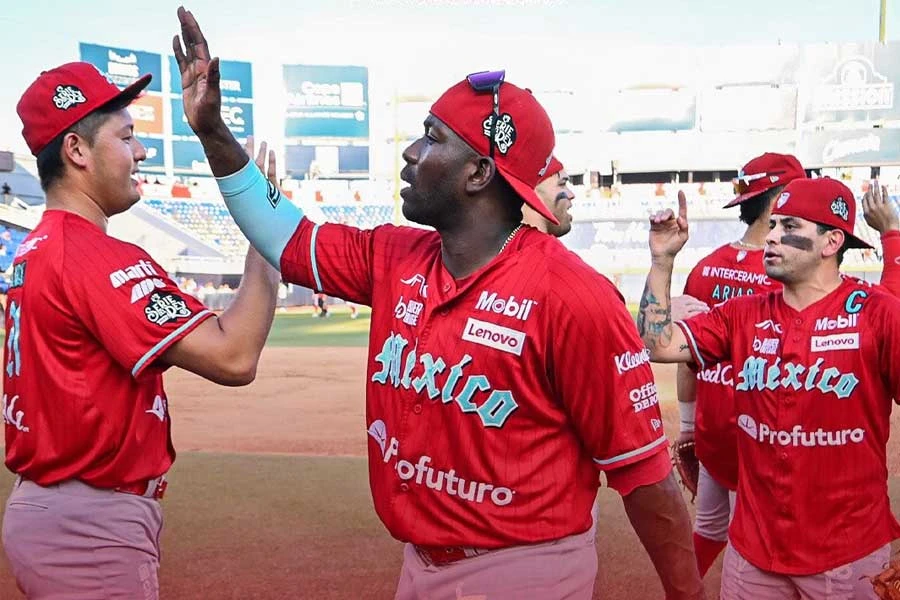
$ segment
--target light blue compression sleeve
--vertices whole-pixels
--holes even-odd
[[[250,242],[271,265],[280,270],[280,258],[287,244],[299,225],[303,212],[288,199],[283,196],[278,189],[265,178],[252,159],[240,170],[230,175],[216,179],[218,185],[227,207],[238,226]]]

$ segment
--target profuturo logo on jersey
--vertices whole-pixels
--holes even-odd
[[[622,374],[633,369],[650,362],[650,355],[649,350],[645,348],[638,352],[625,351],[625,353],[615,356],[614,360],[618,374]]]
[[[485,482],[472,481],[459,476],[453,468],[443,470],[431,465],[433,459],[427,455],[422,455],[414,462],[399,457],[399,440],[395,437],[391,437],[388,443],[386,426],[382,420],[376,420],[368,427],[368,434],[378,443],[385,464],[396,458],[393,468],[402,481],[411,483],[473,503],[482,504],[487,500],[499,507],[510,505],[516,493],[509,488]]]
[[[409,341],[400,334],[391,333],[385,340],[382,350],[373,359],[381,368],[370,378],[372,382],[425,394],[431,400],[440,399],[443,404],[455,404],[461,412],[477,415],[485,427],[502,427],[518,406],[511,390],[495,390],[487,376],[480,374],[466,375],[465,370],[473,362],[473,357],[465,353],[458,362],[449,366],[442,356],[435,357],[430,352],[417,355],[418,341],[408,350]],[[446,371],[447,375],[443,382],[437,377]],[[420,374],[414,377],[412,373],[421,367]],[[487,396],[483,399],[479,398],[479,392]]]
[[[822,368],[825,360],[821,357],[811,366],[790,362],[781,363],[781,358],[769,359],[755,356],[751,356],[746,359],[738,376],[740,380],[736,387],[738,391],[787,389],[796,391],[802,389],[809,391],[817,389],[823,394],[832,393],[842,399],[850,397],[860,381],[853,373],[843,373],[835,367]]]
[[[482,291],[476,304],[476,310],[486,311],[511,317],[524,321],[527,320],[531,312],[532,308],[538,304],[536,301],[529,299],[517,299],[515,295],[506,298],[498,297],[497,292]]]
[[[852,443],[857,444],[864,442],[865,430],[861,428],[834,430],[825,430],[821,427],[813,431],[804,430],[803,425],[796,425],[790,430],[776,430],[764,422],[757,423],[753,417],[742,413],[737,420],[738,427],[752,439],[758,442],[785,447],[809,447],[842,446]]]

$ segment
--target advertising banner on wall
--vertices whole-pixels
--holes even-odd
[[[285,116],[285,137],[290,138],[326,137],[331,138],[369,138],[368,68],[357,66],[284,65],[283,70],[284,82],[288,98]]]
[[[129,49],[119,48],[86,43],[79,43],[80,59],[97,67],[108,79],[121,88],[126,87],[145,74],[152,74],[152,80],[145,91],[158,93],[162,91],[162,56],[158,54]]]
[[[797,156],[804,166],[808,168],[827,166],[864,166],[890,164],[900,164],[900,129],[870,128],[866,129],[804,132],[801,137]]]

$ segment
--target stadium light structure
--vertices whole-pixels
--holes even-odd
[[[879,32],[879,42],[883,44],[886,42],[886,22],[887,0],[880,0]]]

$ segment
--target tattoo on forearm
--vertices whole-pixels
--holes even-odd
[[[637,318],[637,325],[639,333],[647,346],[651,348],[668,346],[671,342],[673,335],[672,329],[671,306],[668,302],[668,292],[665,299],[661,301],[650,289],[648,282],[642,295]]]

